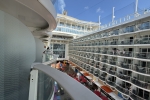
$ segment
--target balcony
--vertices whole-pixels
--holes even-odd
[[[89,71],[92,75],[94,71],[94,70],[92,67]]]
[[[97,69],[96,72],[95,70],[93,74],[94,74],[97,78],[99,74]]]
[[[103,50],[102,53],[103,54],[107,54],[107,50]]]
[[[99,57],[96,57],[95,60],[98,61],[100,60]]]
[[[113,50],[109,50],[111,51],[107,51],[107,54],[113,55],[117,55],[118,54],[117,51]]]
[[[115,86],[115,82],[111,81],[110,79],[106,79],[106,83],[113,87]]]
[[[106,67],[103,66],[101,69],[102,71],[106,71]]]
[[[116,36],[114,35],[119,35],[119,30],[115,30],[110,34],[112,35]]]
[[[94,67],[99,68],[99,63],[94,65],[96,66]]]
[[[146,59],[150,59],[150,52],[136,52],[135,55],[136,58]]]
[[[124,80],[129,81],[130,81],[130,76],[125,75],[121,73],[117,73],[116,75],[118,75],[116,76]]]
[[[76,29],[72,27],[72,28],[64,26],[58,25],[56,29],[55,30],[55,31],[64,32],[76,34],[80,34],[80,35],[89,33],[89,31],[87,31]]]
[[[111,58],[109,61],[109,64],[114,65],[118,64],[117,63],[117,61],[113,61]]]
[[[133,68],[132,67],[132,64],[122,62],[118,62],[118,66],[122,68],[129,69]]]
[[[64,99],[62,100],[93,100],[91,99],[97,100],[101,100],[101,98],[100,98],[94,94],[90,91],[87,91],[88,89],[77,81],[72,78],[68,75],[65,74],[67,73],[60,72],[60,71],[45,65],[41,64],[36,64],[38,65],[35,65],[33,70],[31,72],[32,79],[31,77],[30,82],[30,86],[32,86],[34,87],[30,88],[29,97],[30,99],[28,100],[36,100],[34,99],[37,95],[37,99],[42,100],[46,100],[50,99],[53,100],[55,96],[61,96],[59,97]],[[37,84],[38,89],[34,88]],[[56,76],[59,75],[59,77]],[[80,91],[80,92],[78,91],[79,89]],[[65,80],[63,79],[66,78]],[[45,87],[46,84],[46,89]],[[58,88],[53,88],[56,87]],[[57,91],[54,90],[56,89]],[[34,79],[34,83],[33,81]],[[86,91],[86,95],[85,93]],[[36,95],[33,95],[34,94]]]
[[[86,69],[88,72],[89,70],[89,66],[86,66],[85,70]]]
[[[109,74],[116,75],[116,71],[114,70],[109,70]]]
[[[90,66],[94,66],[94,61],[88,64],[92,65]]]
[[[136,38],[134,42],[134,44],[150,44],[150,38],[149,37],[145,37],[143,38]]]
[[[119,41],[119,45],[130,45],[134,44],[133,39],[124,39],[126,40]]]
[[[83,68],[86,69],[86,63]]]
[[[109,42],[105,42],[104,45],[109,45]]]
[[[109,45],[118,45],[118,41],[111,41],[110,40]]]
[[[150,83],[144,82],[139,80],[135,77],[133,78],[131,78],[131,82],[136,85],[143,88],[150,90]]]
[[[140,65],[136,64],[132,67],[132,70],[145,74],[150,74],[150,68],[146,67],[138,66]]]
[[[127,88],[123,88],[121,84],[115,84],[116,89],[123,93],[127,95],[129,95],[129,90]]]
[[[94,56],[91,56],[91,59],[94,59]]]
[[[145,22],[141,24],[140,23],[139,29],[142,30],[146,29],[150,29],[150,23],[149,22]]]
[[[121,56],[129,57],[133,57],[133,52],[131,51],[119,51],[118,55]]]
[[[95,50],[94,53],[100,53],[99,50]]]
[[[98,77],[103,81],[105,81],[105,74],[104,76],[103,74]]]
[[[100,53],[103,54],[103,50],[100,50]]]
[[[107,63],[106,62],[108,61],[106,59],[102,58],[101,62]]]
[[[145,97],[145,99],[139,96],[138,95],[137,91],[135,90],[131,90],[133,91],[129,93],[131,94],[129,94],[132,99],[135,100],[148,100],[148,97]]]

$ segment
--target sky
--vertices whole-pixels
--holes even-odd
[[[66,10],[68,12],[68,16],[70,16],[81,20],[94,22],[98,22],[99,21],[99,17],[100,15],[101,22],[111,21],[112,15],[112,8],[115,7],[115,19],[118,19],[127,15],[130,14],[134,13],[135,9],[135,1],[137,0],[58,0],[55,4],[57,13],[62,13],[63,10]],[[150,0],[139,0],[138,7],[138,11],[141,11],[143,9],[150,8]]]

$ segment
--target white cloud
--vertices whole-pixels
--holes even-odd
[[[87,6],[85,7],[83,8],[85,9],[89,9],[89,7]]]
[[[66,5],[64,0],[58,0],[59,8],[59,10],[63,13],[64,10]]]
[[[102,8],[99,7],[96,11],[98,13],[103,13],[104,11],[100,9]]]

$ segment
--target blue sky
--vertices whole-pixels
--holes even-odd
[[[58,2],[56,4],[57,8],[58,6],[57,13],[61,13],[62,11],[62,9],[67,10],[69,16],[71,16],[81,20],[89,21],[98,22],[98,18],[100,14],[101,18],[102,21],[107,20],[111,20],[112,7],[115,7],[115,13],[116,19],[124,16],[128,14],[130,14],[134,12],[135,6],[135,0],[58,0]],[[144,9],[150,7],[150,0],[139,0],[138,10]]]

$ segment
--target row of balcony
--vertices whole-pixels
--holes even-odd
[[[55,29],[55,31],[64,32],[76,34],[86,34],[92,31],[93,30],[81,30],[67,27],[56,26],[58,27]]]
[[[128,39],[122,39],[118,41],[113,41],[115,40],[111,41],[108,41],[108,40],[104,42],[103,43],[104,39],[103,41],[93,40],[96,42],[89,42],[87,41],[83,43],[78,44],[80,43],[75,43],[72,45],[71,43],[70,46],[97,46],[112,45],[130,45],[145,44],[150,44],[150,38],[148,37],[144,37],[142,38]],[[89,41],[91,41],[90,39]]]
[[[99,70],[100,68],[100,70],[108,73],[114,76],[114,75],[121,79],[125,80],[126,81],[131,82],[136,85],[143,88],[148,89],[150,89],[150,83],[149,82],[145,82],[141,81],[135,77],[131,77],[130,75],[126,75],[121,72],[118,73],[115,69],[114,71],[114,68],[110,67],[112,68],[108,68],[104,66],[97,69],[95,69],[95,67],[88,66],[90,65],[88,64],[83,63],[79,65],[81,66],[81,67],[88,71],[92,74],[98,77],[99,75],[100,77],[100,79],[103,80],[105,79],[107,77],[105,76],[104,75],[104,79],[102,77],[102,75],[100,75]],[[136,80],[138,81],[135,81]]]
[[[89,67],[84,69],[88,71],[89,71],[89,72],[97,77],[99,77],[99,79],[105,82],[111,86],[115,88],[119,91],[125,94],[134,100],[149,100],[147,99],[148,97],[147,96],[141,97],[136,93],[134,89],[130,90],[130,88],[125,86],[122,84],[116,83],[116,82],[111,80],[110,78],[106,79],[107,75],[106,73],[102,73],[101,76],[97,71],[93,71],[93,69],[89,69]],[[145,82],[145,83],[140,81],[135,78],[130,78],[130,83],[131,82],[136,85],[142,87],[146,89],[150,89],[150,83]],[[75,61],[75,60],[71,58],[70,60],[75,63],[79,62],[78,61]],[[129,81],[129,77],[128,75],[126,79],[128,79]],[[139,81],[137,82],[133,82],[133,80]],[[120,76],[118,73],[118,76],[116,75],[118,77],[120,78]],[[79,63],[77,64],[80,65]],[[122,79],[122,76],[121,78]]]
[[[99,79],[105,82],[111,86],[115,88],[119,91],[125,94],[134,100],[148,100],[147,98],[149,97],[145,95],[142,97],[138,95],[136,90],[134,89],[130,90],[130,87],[123,86],[123,84],[115,83],[117,82],[113,81],[109,78],[107,78],[107,73],[102,72],[102,74],[99,74],[98,71],[94,71],[93,69],[90,69],[90,66],[84,68],[83,66],[87,66],[83,64],[85,63],[83,63],[80,65],[81,62],[77,60],[73,59],[75,58],[70,58],[71,61],[78,64],[78,65],[82,67],[86,70],[89,71],[89,72],[97,77],[99,77]],[[137,79],[134,77],[130,77],[126,75],[124,75],[129,82],[129,79],[131,83],[143,88],[148,89],[150,89],[150,83],[148,82],[143,82],[138,79]],[[123,74],[122,73],[118,73],[117,72],[118,76],[115,74],[113,74],[120,78],[123,79]],[[135,82],[131,81],[133,80],[137,80]],[[122,75],[119,75],[120,74],[122,74]],[[121,78],[120,76],[121,76],[122,76]]]
[[[95,67],[98,67],[99,66],[99,63],[97,63],[97,61],[99,62],[100,61],[101,63],[106,63],[106,64],[115,65],[121,68],[124,68],[124,69],[130,69],[134,71],[135,71],[140,73],[143,73],[143,74],[150,74],[150,68],[148,68],[148,66],[144,67],[138,64],[126,63],[126,62],[123,62],[124,61],[120,62],[120,61],[114,61],[115,60],[109,59],[108,61],[106,58],[103,58],[100,60],[99,59],[96,59],[96,58],[94,59],[94,57],[92,57],[90,58],[91,60],[88,60],[88,58],[82,58],[84,62],[85,61],[87,64],[90,64],[92,66],[95,65]],[[82,57],[82,56],[79,56],[79,57]],[[94,61],[96,62],[94,63]],[[97,60],[97,61],[94,60]]]
[[[128,27],[115,30],[103,33],[95,33],[91,35],[87,36],[74,40],[72,41],[75,42],[80,42],[90,40],[102,38],[107,37],[114,36],[118,36],[124,34],[138,31],[148,29],[150,29],[150,22],[148,21],[146,22],[145,22],[141,24],[129,26]]]
[[[109,51],[110,50],[101,50],[97,51],[91,50],[79,50],[79,52],[85,52],[83,53],[82,54],[82,55],[87,57],[89,55],[87,54],[84,55],[84,53],[89,53],[93,54],[91,53],[96,54],[98,53],[102,55],[102,54],[107,55],[121,56],[126,57],[132,57],[144,59],[150,59],[150,52],[140,52],[126,51],[122,50],[124,51],[113,50]],[[70,53],[72,53],[71,51]]]

